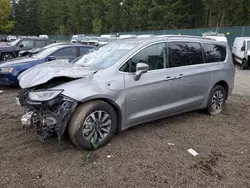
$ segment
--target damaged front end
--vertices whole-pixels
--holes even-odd
[[[62,139],[69,120],[72,114],[77,106],[77,101],[74,100],[61,94],[63,91],[53,90],[35,90],[38,88],[31,88],[29,89],[22,89],[19,94],[17,98],[18,98],[17,102],[26,109],[26,113],[21,117],[21,122],[24,128],[29,127],[34,127],[40,140],[44,141],[52,136],[57,136],[60,143]]]

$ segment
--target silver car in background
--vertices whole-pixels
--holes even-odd
[[[95,149],[103,146],[111,140],[115,133],[126,130],[132,126],[146,122],[194,110],[205,109],[212,115],[216,115],[221,112],[226,101],[234,86],[235,69],[229,47],[225,44],[199,37],[185,36],[167,36],[163,37],[136,38],[125,40],[119,40],[98,48],[86,55],[75,60],[72,64],[59,62],[39,65],[19,75],[19,84],[23,88],[18,97],[18,102],[27,109],[21,123],[25,126],[32,124],[36,129],[39,136],[43,140],[52,135],[57,135],[61,139],[65,132],[68,132],[70,138],[75,145],[83,149]]]

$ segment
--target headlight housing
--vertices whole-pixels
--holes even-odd
[[[15,69],[12,67],[2,67],[4,68],[0,68],[0,73],[10,73]]]
[[[44,101],[48,101],[53,99],[63,92],[63,90],[45,90],[43,91],[29,92],[29,94],[28,95],[30,100],[35,101],[40,101],[40,102]]]

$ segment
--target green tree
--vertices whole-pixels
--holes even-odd
[[[18,0],[20,1],[16,4],[15,5],[15,19],[17,23],[15,27],[15,32],[22,35],[38,35],[40,32],[39,24],[38,19],[38,1],[36,0]]]
[[[11,15],[12,11],[11,4],[10,6],[10,1],[8,0],[0,0],[0,32],[6,33],[10,33],[11,32],[13,28],[15,23],[14,21],[10,21],[10,19],[9,19]]]

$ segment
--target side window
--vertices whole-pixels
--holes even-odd
[[[160,44],[155,44],[145,48],[132,57],[131,61],[130,65],[131,64],[130,72],[135,72],[136,70],[136,64],[139,63],[145,63],[149,65],[149,70],[153,70],[162,69],[166,68],[166,47],[165,43],[158,43]]]
[[[187,66],[192,65],[201,64],[203,63],[203,59],[201,47],[199,43],[195,43],[183,42],[185,43],[179,42],[170,42],[172,43],[168,43],[169,62],[169,66],[170,68],[174,67]]]
[[[23,47],[21,48],[29,49],[27,48],[32,48],[33,46],[33,42],[35,41],[31,40],[23,40],[18,44],[19,48],[22,44]]]
[[[47,45],[47,42],[45,41],[35,41],[35,47],[40,48],[41,48]]]
[[[69,48],[64,48],[59,50],[52,55],[55,56],[57,60],[58,59],[72,59],[76,58],[76,48],[74,47],[67,47]]]
[[[224,61],[226,58],[226,48],[222,46],[213,44],[202,44],[203,49],[204,51],[205,63],[209,63],[218,62]]]
[[[84,55],[90,52],[88,51],[92,48],[80,47],[80,56]]]

